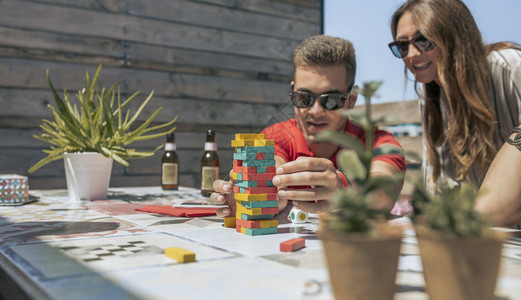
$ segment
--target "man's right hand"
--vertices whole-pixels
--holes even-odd
[[[234,183],[232,178],[232,174],[233,170],[231,170],[229,174],[230,181],[218,180],[214,181],[213,188],[215,192],[211,194],[210,199],[210,203],[217,205],[227,205],[228,207],[219,208],[216,213],[218,217],[235,216],[236,206],[233,189]]]

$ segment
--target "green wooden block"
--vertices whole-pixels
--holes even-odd
[[[245,152],[239,153],[241,152],[237,152],[233,154],[233,159],[236,160],[250,161],[261,160],[274,160],[274,154],[272,153],[263,153],[264,154],[264,158],[262,159],[258,159],[257,156],[258,153],[262,153],[263,152]]]
[[[247,146],[243,147],[237,147],[237,153],[274,153],[275,151],[274,146]]]
[[[277,229],[277,227],[271,227],[267,228],[255,228],[251,229],[249,228],[245,228],[246,230],[246,234],[249,235],[253,236],[256,235],[275,234],[278,232]]]
[[[243,166],[248,167],[254,166],[256,167],[260,167],[275,166],[275,160],[255,160],[251,161],[247,160],[244,160],[242,164]]]
[[[245,188],[246,187],[257,187],[257,181],[242,181],[240,182],[235,182],[235,186],[236,184],[237,186]]]
[[[255,160],[256,158],[256,153],[250,152],[251,153],[246,153],[247,152],[243,153],[234,153],[233,158],[235,160]]]
[[[253,215],[241,214],[241,219],[244,220],[266,220],[273,219],[274,215],[273,214],[267,215]]]
[[[278,201],[274,200],[275,201],[241,201],[241,205],[248,208],[258,208],[273,207],[277,207],[278,205]]]
[[[274,158],[274,153],[265,153],[265,160],[273,160]]]
[[[274,185],[272,181],[273,180],[267,180],[266,182],[266,186],[269,187],[274,187]]]

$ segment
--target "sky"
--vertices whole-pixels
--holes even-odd
[[[417,99],[414,89],[414,82],[406,79],[404,73],[404,65],[401,59],[394,58],[387,45],[392,39],[390,28],[390,20],[393,13],[405,0],[324,0],[325,5],[324,18],[324,34],[350,39],[354,44],[357,60],[357,75],[356,84],[361,86],[365,81],[379,80],[384,81],[378,92],[378,97],[371,100],[375,103]],[[501,41],[512,41],[521,44],[521,0],[463,0],[473,15],[486,43]],[[360,100],[357,104],[361,104]]]

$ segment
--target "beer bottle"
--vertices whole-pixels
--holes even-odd
[[[162,190],[178,190],[178,173],[179,169],[178,158],[176,152],[176,148],[174,132],[167,135],[167,141],[164,147],[165,151],[162,158],[161,179]]]
[[[204,148],[205,152],[202,158],[201,163],[201,194],[206,197],[209,197],[213,191],[213,182],[219,178],[220,161],[217,152],[217,146],[215,138],[215,132],[212,130],[208,130],[207,133],[206,142]]]

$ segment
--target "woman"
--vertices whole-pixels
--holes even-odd
[[[516,189],[521,189],[518,176],[516,181],[498,168],[489,168],[501,146],[510,138],[516,140],[516,135],[511,131],[521,123],[521,49],[513,44],[503,42],[485,46],[478,28],[468,8],[459,0],[409,0],[394,13],[391,23],[391,29],[394,40],[389,46],[396,57],[401,58],[420,86],[419,94],[424,132],[424,154],[423,171],[428,189],[436,191],[436,185],[442,181],[454,185],[464,181],[470,181],[479,186],[487,187],[487,191],[477,202],[477,209],[494,217],[503,225],[521,222],[521,191],[514,190],[506,196],[504,190],[513,186],[497,186],[483,182],[488,170],[487,180],[511,180]],[[515,161],[510,155],[500,155],[502,162],[496,166],[508,164],[509,160]],[[501,191],[504,199],[496,199]],[[521,151],[516,151],[515,156],[521,156]]]

